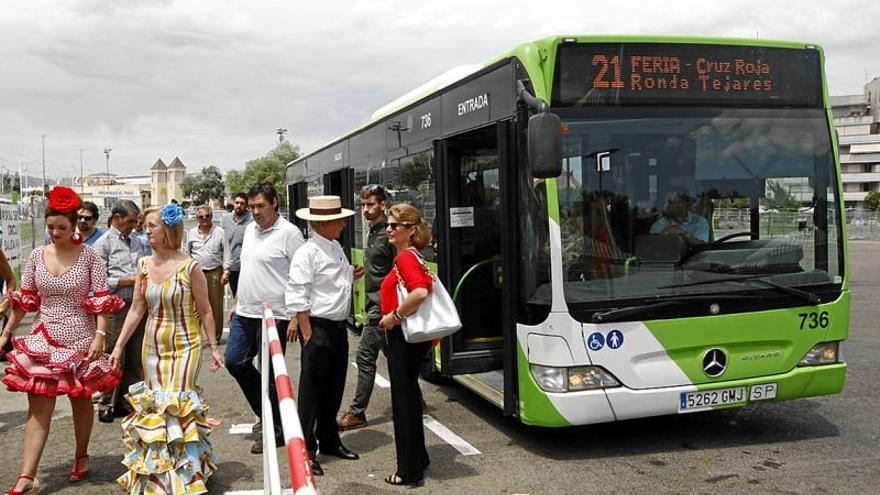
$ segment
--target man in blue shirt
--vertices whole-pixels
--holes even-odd
[[[667,193],[665,210],[652,226],[650,230],[650,234],[671,235],[678,235],[691,247],[704,244],[709,241],[709,225],[707,219],[689,210],[691,199],[687,191],[682,188],[674,188]]]
[[[95,203],[88,201],[84,201],[78,213],[77,229],[80,235],[83,239],[84,245],[93,246],[96,241],[103,235],[104,230],[96,226],[99,216],[99,209]]]

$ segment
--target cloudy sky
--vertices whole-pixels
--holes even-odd
[[[865,79],[880,75],[880,1],[847,0],[786,3],[763,0],[712,1],[505,1],[484,0],[319,2],[254,0],[247,2],[216,0],[3,0],[0,21],[0,164],[16,170],[20,156],[27,170],[38,175],[41,164],[41,136],[45,135],[47,176],[78,174],[81,148],[87,174],[105,170],[103,148],[111,146],[111,173],[145,173],[158,157],[168,162],[178,155],[192,170],[211,164],[227,171],[269,151],[276,142],[275,128],[288,128],[288,138],[307,152],[364,121],[378,107],[454,66],[482,62],[524,41],[562,33],[676,34],[805,40],[825,47],[831,94],[861,93]]]

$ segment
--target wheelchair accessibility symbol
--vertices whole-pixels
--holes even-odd
[[[603,348],[605,344],[605,337],[600,332],[595,332],[590,335],[587,341],[588,346],[591,351],[597,351]]]

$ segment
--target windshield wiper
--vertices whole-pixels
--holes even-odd
[[[730,300],[753,299],[759,296],[751,295],[743,295],[721,294],[714,295],[704,294],[695,294],[693,295],[673,296],[673,297],[649,304],[619,308],[594,313],[591,318],[592,323],[603,323],[622,320],[657,309],[669,306],[691,303],[695,301],[709,301]]]
[[[658,289],[663,289],[678,288],[718,283],[733,282],[747,282],[749,281],[758,282],[774,288],[780,291],[797,297],[811,305],[815,306],[821,303],[821,299],[818,295],[789,286],[779,284],[765,278],[768,275],[752,275],[736,277],[730,277],[697,281],[658,287]]]

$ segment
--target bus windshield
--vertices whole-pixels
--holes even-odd
[[[826,115],[822,109],[652,108],[591,109],[559,112],[565,124],[563,174],[557,179],[565,298],[568,303],[588,303],[596,309],[624,299],[756,290],[754,286],[728,283],[732,276],[765,276],[775,284],[798,286],[841,283],[841,244],[835,166]]]

